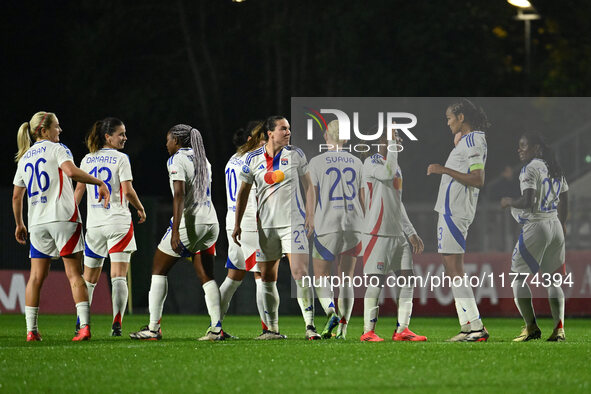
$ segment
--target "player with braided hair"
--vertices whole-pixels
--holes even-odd
[[[211,197],[211,166],[206,157],[201,134],[197,129],[185,124],[174,125],[168,132],[166,146],[170,157],[167,163],[171,189],[173,196],[173,218],[156,251],[153,262],[151,285],[149,295],[150,324],[129,335],[132,339],[151,340],[158,340],[162,338],[160,325],[164,303],[167,293],[167,274],[180,257],[191,257],[196,272],[203,286],[207,308],[211,319],[210,330],[198,340],[224,340],[221,327],[220,304],[220,294],[218,286],[214,279],[213,269],[215,252],[215,244],[219,231],[218,221]]]

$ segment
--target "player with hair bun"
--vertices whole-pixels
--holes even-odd
[[[256,301],[262,325],[262,337],[268,332],[264,310],[260,270],[256,261],[256,253],[259,249],[258,243],[257,218],[256,186],[251,189],[243,219],[241,247],[232,241],[232,232],[234,228],[237,195],[239,186],[238,179],[248,153],[261,147],[266,141],[266,134],[264,133],[262,120],[248,123],[247,128],[241,128],[234,134],[233,143],[237,147],[237,151],[230,159],[226,165],[225,169],[227,200],[226,231],[228,239],[228,255],[226,263],[228,273],[226,278],[220,287],[221,305],[221,315],[222,321],[227,311],[230,303],[235,292],[242,282],[246,272],[253,272],[256,286]],[[231,336],[224,331],[226,338]]]
[[[501,198],[501,207],[505,208],[510,207],[512,215],[523,226],[512,256],[511,272],[534,275],[540,272],[552,275],[552,279],[547,289],[549,302],[554,323],[554,329],[547,341],[565,341],[564,321],[565,299],[560,283],[554,275],[565,275],[565,246],[566,222],[568,214],[568,185],[561,169],[556,160],[552,150],[537,133],[527,132],[519,139],[518,152],[520,160],[524,165],[519,177],[522,196],[517,199],[507,197]],[[532,294],[525,276],[518,275],[512,282],[515,303],[525,322],[525,326],[520,334],[512,341],[523,342],[541,338],[541,331],[537,325],[532,303]]]
[[[89,304],[91,304],[94,289],[99,279],[105,258],[110,256],[113,318],[112,325],[112,336],[121,336],[121,327],[128,299],[127,275],[132,253],[137,249],[134,236],[133,222],[128,206],[130,202],[137,210],[140,224],[146,220],[145,210],[132,184],[133,179],[129,157],[125,154],[119,151],[123,149],[127,140],[126,128],[122,121],[116,118],[109,117],[94,123],[86,138],[86,142],[89,152],[81,161],[79,168],[104,180],[112,195],[110,205],[106,208],[97,202],[98,195],[96,186],[78,182],[74,195],[78,205],[87,190],[87,211],[84,268],[84,277],[89,295]]]
[[[81,219],[74,197],[74,191],[71,180],[97,185],[97,199],[105,207],[109,206],[110,193],[106,184],[75,166],[72,154],[68,148],[59,142],[62,130],[55,114],[49,112],[41,111],[34,114],[30,121],[22,124],[17,135],[18,152],[15,158],[18,164],[13,182],[14,186],[12,205],[16,224],[15,237],[18,243],[26,245],[27,237],[30,233],[30,248],[31,270],[25,293],[25,314],[27,330],[27,341],[42,341],[37,324],[41,288],[49,272],[51,260],[62,257],[81,325],[79,332],[74,337],[73,342],[91,339],[89,301],[87,288],[82,277],[81,266],[82,252],[84,248]],[[28,197],[28,232],[22,217],[23,201],[26,192]]]
[[[433,164],[428,166],[427,175],[436,174],[442,175],[435,210],[439,215],[437,229],[438,251],[442,256],[446,274],[453,279],[452,291],[461,328],[460,333],[448,340],[452,342],[479,342],[486,341],[490,335],[483,325],[472,289],[466,281],[460,279],[464,278],[464,256],[468,229],[474,218],[480,188],[484,185],[487,150],[485,132],[490,125],[483,110],[465,98],[448,105],[446,112],[447,124],[454,136],[455,147],[450,154],[445,165]]]
[[[206,157],[201,134],[197,129],[185,124],[179,124],[172,127],[167,133],[166,147],[171,156],[167,162],[170,186],[173,196],[173,218],[154,255],[149,300],[150,322],[138,331],[130,334],[131,339],[150,340],[161,340],[162,334],[160,326],[163,308],[168,289],[167,274],[180,257],[190,257],[204,290],[206,304],[211,320],[210,327],[207,333],[198,339],[215,341],[224,339],[221,325],[220,304],[220,292],[214,277],[213,269],[215,252],[215,244],[219,231],[218,221],[211,197],[211,166]]]

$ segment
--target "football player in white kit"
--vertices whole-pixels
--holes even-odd
[[[487,145],[484,131],[489,127],[484,111],[465,98],[450,105],[446,110],[447,124],[454,136],[454,143],[458,133],[462,135],[444,165],[432,164],[428,166],[427,175],[442,174],[435,210],[439,213],[437,229],[438,251],[442,256],[446,272],[453,280],[452,291],[461,328],[460,333],[448,340],[452,342],[479,342],[486,341],[489,335],[481,320],[472,289],[464,278],[464,261],[465,245],[468,229],[474,218],[480,188],[484,185]]]
[[[529,132],[523,135],[519,142],[518,152],[521,162],[525,164],[519,177],[522,196],[517,199],[506,197],[501,200],[502,208],[511,207],[512,214],[523,227],[512,256],[511,272],[530,275],[539,273],[553,275],[547,287],[548,297],[554,322],[554,329],[547,341],[565,341],[564,320],[565,300],[563,290],[554,275],[563,275],[565,271],[565,225],[568,213],[568,185],[556,160],[552,151],[538,134]],[[519,275],[512,282],[515,303],[525,322],[525,326],[520,335],[515,338],[514,342],[522,342],[541,338],[541,331],[537,325],[532,303],[531,291],[524,275]]]
[[[363,196],[360,192],[362,168],[362,161],[348,152],[342,151],[342,147],[347,141],[339,140],[339,131],[338,120],[332,120],[323,136],[330,150],[311,159],[309,164],[311,180],[315,188],[317,200],[315,214],[315,225],[313,258],[316,293],[328,320],[321,334],[324,339],[331,339],[333,329],[338,326],[336,339],[346,339],[347,328],[354,302],[354,296],[352,283],[356,261],[361,252],[361,224],[363,220]],[[339,287],[338,316],[335,309],[333,288],[328,285],[333,261],[336,262],[340,272],[339,277],[349,279],[341,282]]]
[[[34,114],[30,121],[22,124],[17,135],[18,152],[15,158],[18,163],[17,170],[13,182],[14,186],[12,206],[16,224],[15,237],[20,244],[26,245],[28,232],[23,220],[22,214],[24,194],[28,195],[28,220],[30,239],[31,270],[25,293],[25,314],[27,330],[26,341],[41,341],[41,336],[38,331],[37,322],[41,287],[49,272],[51,260],[62,257],[81,325],[80,329],[72,341],[87,340],[91,338],[88,293],[82,277],[81,265],[83,245],[82,225],[71,180],[97,185],[98,201],[102,201],[105,208],[109,203],[109,189],[104,182],[86,173],[75,166],[71,152],[65,145],[61,144],[59,136],[62,130],[55,114],[42,111]]]
[[[276,285],[279,260],[284,253],[289,258],[291,272],[297,287],[297,299],[306,324],[306,338],[312,340],[321,338],[314,327],[314,302],[313,287],[304,285],[302,277],[308,274],[308,238],[313,233],[315,193],[311,183],[306,157],[300,149],[289,145],[290,135],[290,124],[283,116],[271,116],[265,122],[263,128],[268,137],[268,143],[248,155],[240,175],[242,183],[237,197],[235,226],[232,236],[235,242],[240,245],[242,220],[247,204],[251,187],[254,183],[257,189],[258,217],[258,228],[260,252],[256,259],[260,269],[263,283],[263,302],[269,331],[262,339],[281,339],[286,338],[279,333],[278,316],[279,297]],[[305,210],[299,187],[301,180],[306,196]]]
[[[94,289],[99,279],[105,257],[110,256],[113,318],[112,325],[112,336],[121,336],[121,325],[128,299],[127,273],[132,254],[136,249],[133,224],[128,206],[130,202],[137,210],[140,224],[146,220],[146,213],[132,185],[133,179],[129,157],[120,151],[127,141],[126,128],[122,121],[116,118],[110,117],[95,122],[85,141],[90,153],[83,158],[80,165],[81,169],[102,179],[107,185],[111,193],[110,205],[106,208],[97,202],[98,195],[96,186],[78,182],[75,191],[75,198],[78,205],[87,189],[87,212],[84,260],[84,276],[89,294],[89,304],[91,304]]]
[[[219,289],[214,279],[213,270],[215,251],[215,244],[219,231],[218,221],[211,197],[211,166],[206,157],[201,135],[197,129],[185,124],[177,124],[168,131],[166,145],[170,157],[167,162],[170,186],[173,197],[173,215],[170,226],[161,240],[155,253],[153,261],[151,286],[149,293],[149,305],[150,319],[149,324],[138,331],[130,334],[131,339],[150,340],[160,340],[162,336],[160,324],[168,287],[167,276],[168,272],[181,257],[191,257],[196,272],[203,286],[207,308],[211,319],[210,327],[207,333],[198,340],[224,340],[221,324]]]
[[[398,152],[403,141],[398,137],[389,142],[385,133],[379,141],[382,151],[369,157],[363,162],[362,191],[365,195],[365,216],[363,232],[363,245],[365,249],[363,255],[364,273],[369,279],[364,299],[364,326],[361,341],[379,342],[384,340],[375,333],[379,309],[379,298],[384,285],[386,275],[393,272],[396,276],[410,278],[413,274],[412,252],[420,254],[424,248],[423,242],[416,232],[408,217],[402,201],[402,173],[397,162]],[[393,341],[427,341],[425,336],[415,334],[408,328],[412,312],[414,284],[408,278],[400,289],[397,302],[397,325],[392,336]],[[412,246],[412,251],[407,241],[407,236]]]
[[[256,253],[258,249],[256,186],[251,189],[242,223],[241,247],[232,240],[232,232],[234,228],[236,205],[236,199],[239,185],[238,178],[249,152],[259,148],[266,142],[264,129],[262,131],[263,121],[249,123],[245,129],[241,128],[234,135],[233,142],[238,151],[232,156],[226,165],[225,170],[227,199],[226,232],[228,240],[228,255],[226,263],[228,273],[226,278],[220,287],[221,305],[221,315],[222,321],[228,309],[231,300],[236,290],[241,284],[246,272],[253,272],[256,286],[256,302],[260,317],[263,332],[261,336],[267,333],[268,328],[265,322],[266,318],[264,313],[261,275],[256,260]],[[232,337],[224,329],[225,338]]]

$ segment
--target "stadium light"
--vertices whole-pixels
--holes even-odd
[[[507,0],[508,3],[518,8],[515,18],[517,20],[522,20],[524,24],[525,59],[525,72],[526,78],[525,93],[529,94],[529,82],[531,70],[531,21],[540,19],[541,17],[537,12],[529,0]]]
[[[532,7],[531,3],[527,0],[507,0],[509,4],[510,4],[516,7],[523,8],[528,8]]]

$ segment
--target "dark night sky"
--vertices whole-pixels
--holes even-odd
[[[130,155],[139,195],[167,195],[165,133],[174,123],[188,123],[202,131],[209,159],[214,166],[214,193],[221,205],[217,211],[224,212],[222,177],[223,166],[233,151],[230,141],[233,131],[250,120],[278,113],[288,116],[291,96],[524,96],[523,47],[523,24],[513,19],[516,11],[503,0],[415,2],[378,0],[369,2],[347,1],[275,1],[251,0],[235,5],[229,0],[160,2],[156,1],[125,2],[108,0],[104,1],[58,1],[54,2],[6,1],[2,2],[2,119],[6,129],[8,153],[2,157],[5,185],[9,186],[16,167],[11,158],[16,148],[15,137],[18,127],[39,109],[56,112],[64,130],[61,141],[70,147],[79,161],[86,152],[82,138],[95,120],[116,115],[126,123],[129,139],[125,152]],[[586,96],[591,92],[590,5],[586,2],[533,1],[544,19],[533,23],[533,66],[529,91],[532,96]],[[503,138],[516,138],[505,129]]]

